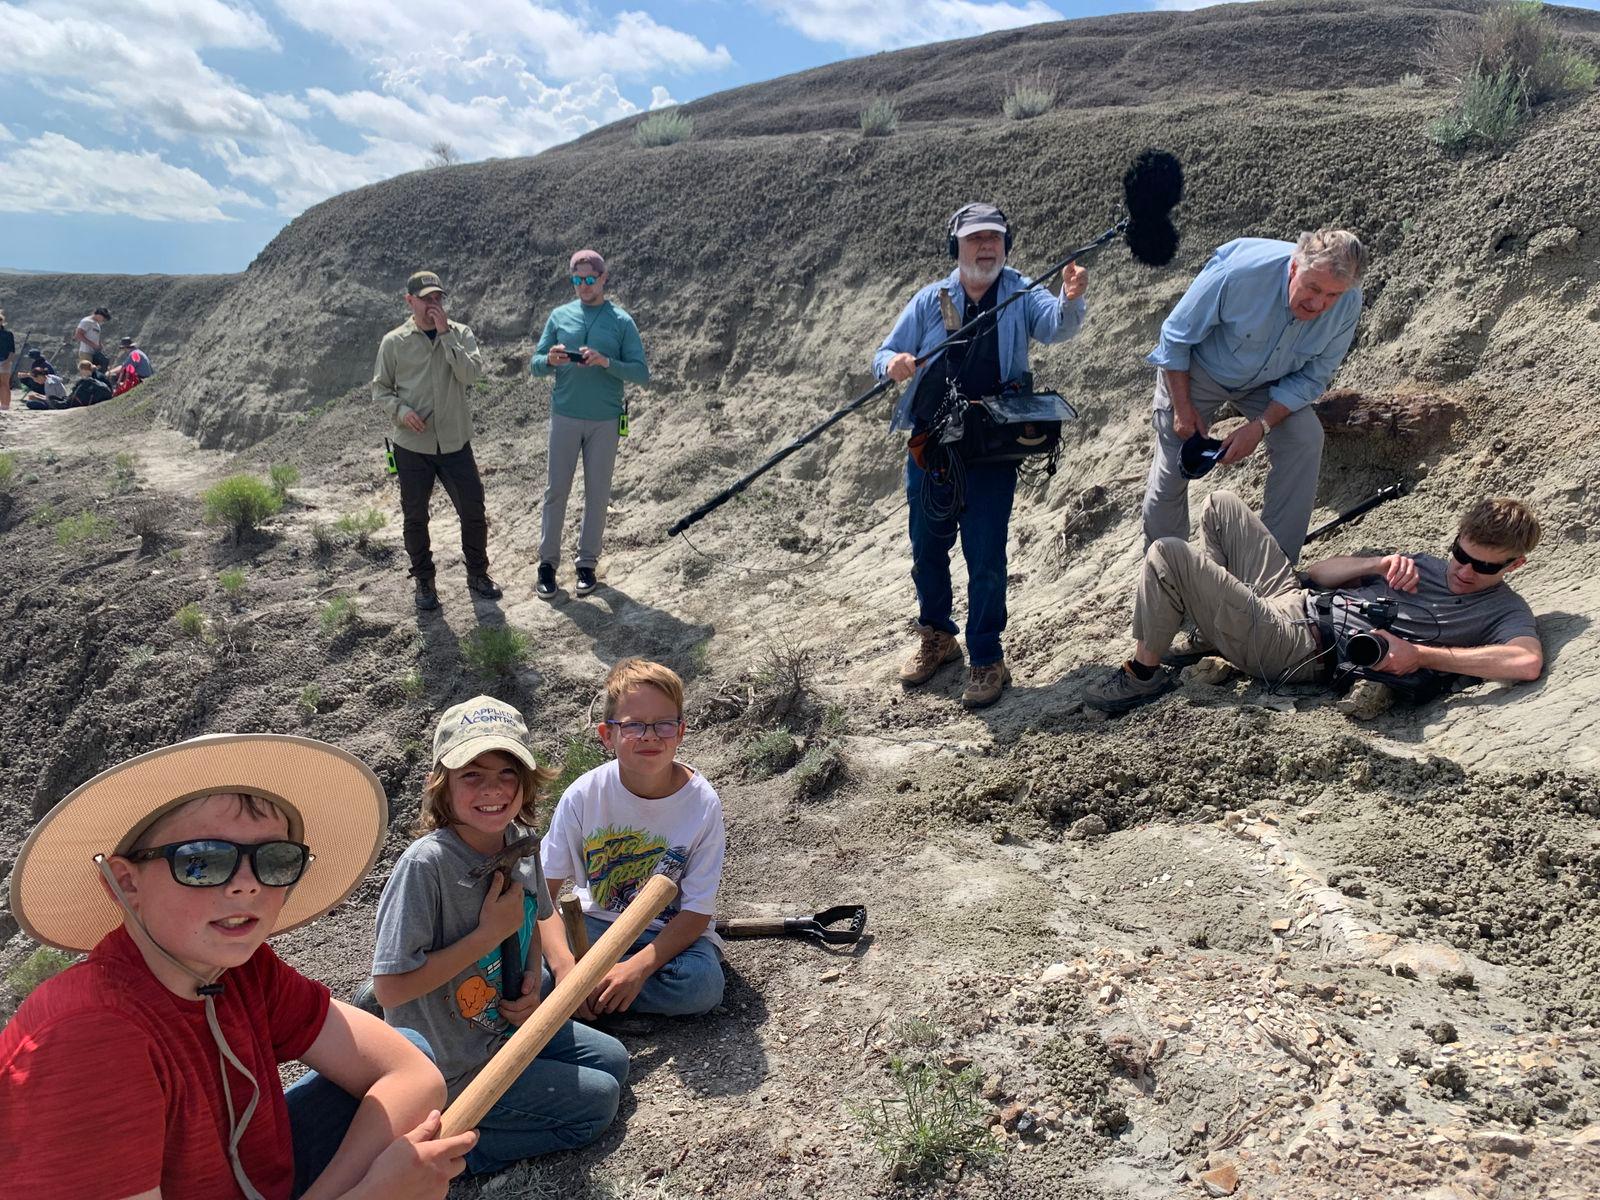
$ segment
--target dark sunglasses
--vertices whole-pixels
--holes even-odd
[[[652,730],[658,739],[665,740],[677,735],[684,723],[681,719],[661,721],[651,723],[641,722],[620,722],[612,719],[603,722],[627,740],[637,740],[643,737],[646,730]]]
[[[1482,575],[1493,575],[1499,573],[1516,561],[1516,557],[1498,562],[1481,560],[1468,555],[1462,548],[1458,538],[1451,545],[1451,554],[1456,561]]]
[[[582,284],[592,286],[598,282],[600,276],[592,275],[577,275],[575,274],[571,276],[571,282],[575,286]]]
[[[243,857],[248,855],[256,880],[266,887],[288,887],[299,880],[312,857],[306,845],[282,839],[254,844],[243,844],[221,839],[198,839],[130,852],[125,857],[132,861],[143,862],[165,857],[176,883],[192,887],[213,887],[225,885],[233,878]]]

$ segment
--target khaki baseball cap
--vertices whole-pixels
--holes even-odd
[[[448,709],[441,718],[435,732],[433,761],[450,769],[458,769],[487,751],[498,750],[511,754],[530,768],[537,768],[539,764],[528,742],[527,726],[521,714],[515,707],[489,696],[481,695]]]
[[[410,276],[407,283],[407,290],[408,294],[422,298],[435,293],[444,294],[445,290],[437,274],[430,271],[418,271]]]

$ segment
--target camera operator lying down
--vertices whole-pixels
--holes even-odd
[[[1116,714],[1146,703],[1177,685],[1171,667],[1214,653],[1243,671],[1273,683],[1330,680],[1340,670],[1411,687],[1432,672],[1489,680],[1526,681],[1538,678],[1544,659],[1532,610],[1504,581],[1540,540],[1540,523],[1526,504],[1511,498],[1483,499],[1462,518],[1447,558],[1428,555],[1336,556],[1314,563],[1299,578],[1259,518],[1233,493],[1218,490],[1208,498],[1201,513],[1202,550],[1178,538],[1161,538],[1148,547],[1136,591],[1133,620],[1135,655],[1085,694],[1087,706]],[[1167,653],[1186,616],[1198,627],[1186,654]]]

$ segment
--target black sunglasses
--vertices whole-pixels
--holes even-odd
[[[143,862],[165,857],[176,883],[192,887],[213,887],[225,885],[233,878],[243,857],[248,855],[257,881],[267,887],[287,887],[297,882],[312,858],[306,845],[282,839],[254,844],[243,844],[221,839],[196,839],[130,852],[125,857],[132,861]]]
[[[1516,557],[1498,562],[1487,561],[1474,558],[1463,550],[1457,537],[1452,543],[1451,554],[1457,562],[1472,569],[1480,575],[1493,575],[1499,573],[1516,561]]]

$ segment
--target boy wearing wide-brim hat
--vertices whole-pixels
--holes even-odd
[[[265,939],[319,917],[345,899],[371,868],[387,831],[387,802],[371,770],[341,750],[306,738],[255,734],[203,737],[138,756],[91,779],[50,810],[24,845],[11,876],[11,909],[25,932],[42,942],[89,957],[35,989],[0,1035],[0,1174],[9,1193],[28,1195],[284,1200],[290,1197],[444,1196],[476,1134],[436,1141],[444,1089],[438,1070],[407,1036],[340,1002],[275,956]],[[277,1066],[293,1059],[314,1071],[284,1094]]]

